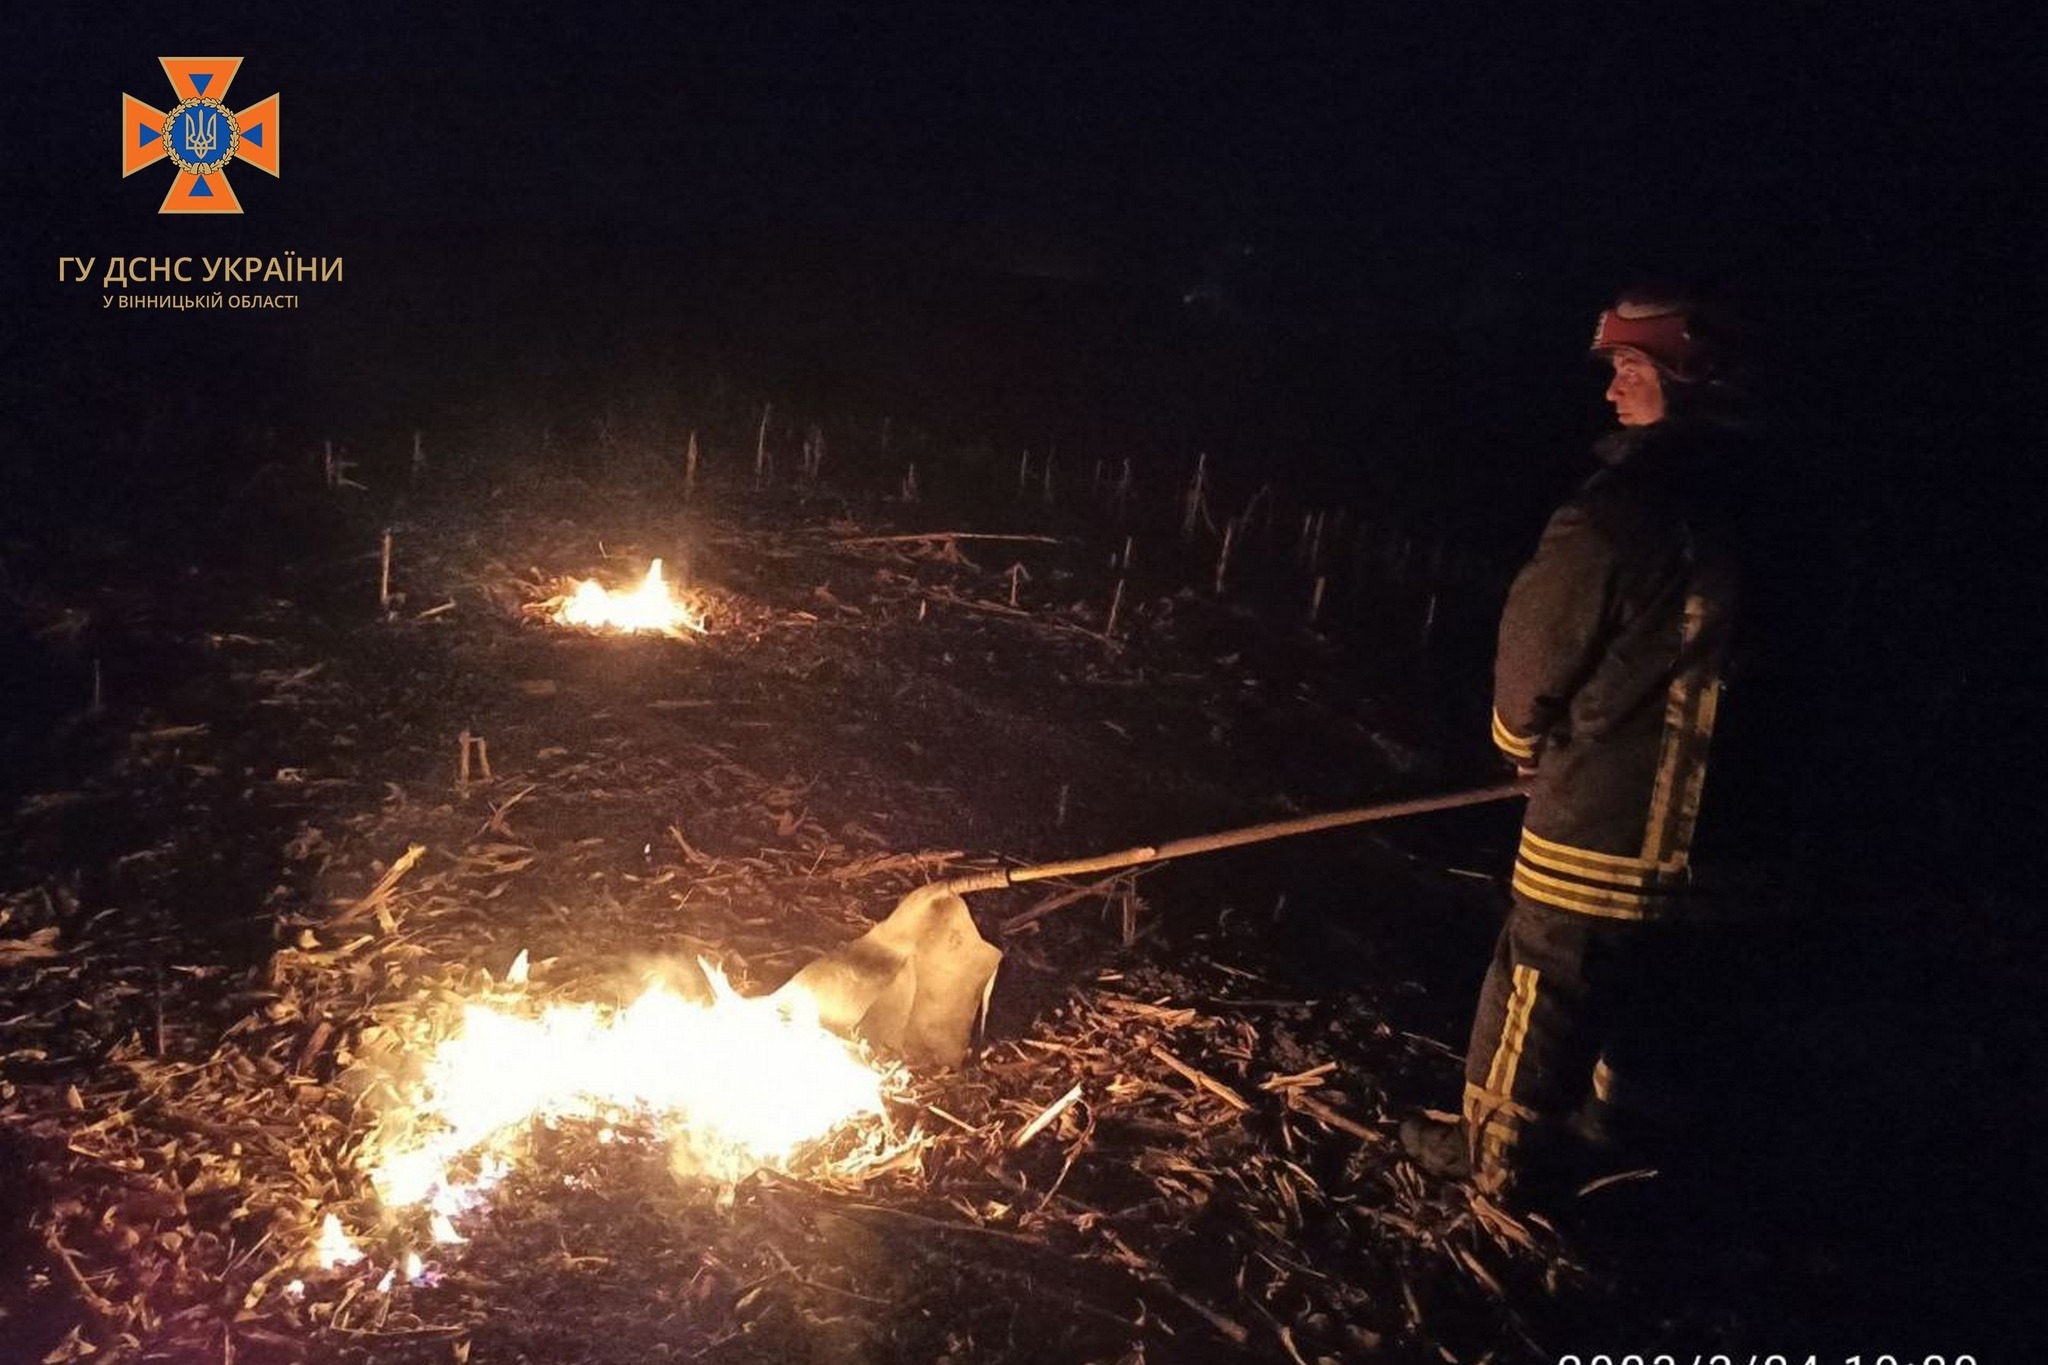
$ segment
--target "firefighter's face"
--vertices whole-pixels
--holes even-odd
[[[1613,405],[1618,422],[1625,427],[1646,426],[1662,420],[1666,412],[1666,402],[1659,373],[1651,361],[1639,351],[1620,347],[1609,354],[1613,375],[1604,396]]]

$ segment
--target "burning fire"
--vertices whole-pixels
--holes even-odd
[[[683,632],[705,633],[704,617],[685,603],[662,577],[662,559],[655,558],[641,584],[629,591],[611,592],[593,580],[576,580],[571,593],[552,616],[560,624],[595,629],[627,632],[654,631],[671,634]]]
[[[325,1216],[315,1250],[315,1259],[321,1269],[345,1268],[361,1261],[365,1254],[348,1235],[336,1215],[330,1212]]]
[[[712,998],[703,1004],[656,983],[623,1009],[582,1002],[534,1007],[519,997],[527,960],[522,952],[497,999],[466,1003],[457,1027],[434,1048],[400,1110],[393,1110],[367,1147],[366,1170],[386,1209],[426,1209],[436,1243],[462,1242],[452,1219],[476,1207],[510,1171],[533,1122],[576,1119],[633,1124],[667,1142],[677,1172],[732,1183],[762,1168],[785,1168],[807,1145],[855,1122],[880,1117],[890,1075],[786,1002],[739,996],[716,967],[701,962]],[[345,1265],[353,1245],[330,1213],[316,1251],[323,1266]]]

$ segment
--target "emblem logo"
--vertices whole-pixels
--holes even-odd
[[[274,94],[237,112],[224,103],[227,90],[243,59],[239,57],[164,57],[159,59],[179,100],[168,113],[123,92],[122,101],[122,177],[168,158],[178,171],[159,213],[239,213],[243,210],[224,173],[231,162],[241,161],[274,176],[279,176],[280,95]]]

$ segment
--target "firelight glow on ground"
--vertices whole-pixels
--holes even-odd
[[[702,963],[712,999],[702,1003],[655,983],[624,1009],[583,1002],[528,1006],[517,996],[465,1005],[457,1025],[435,1046],[402,1109],[374,1133],[362,1164],[386,1210],[428,1209],[436,1242],[464,1241],[452,1220],[478,1206],[519,1160],[531,1124],[537,1120],[630,1120],[667,1143],[676,1173],[731,1184],[761,1169],[784,1169],[804,1146],[852,1124],[881,1117],[889,1074],[786,1000],[741,997],[713,965]],[[324,1269],[347,1265],[353,1246],[330,1213],[314,1257]],[[510,981],[524,982],[524,953]]]
[[[626,632],[705,633],[703,616],[691,608],[662,577],[663,560],[655,558],[642,582],[630,590],[610,591],[593,580],[578,580],[568,598],[552,617],[557,623],[590,629]]]

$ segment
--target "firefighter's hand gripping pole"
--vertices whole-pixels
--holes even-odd
[[[987,1001],[1002,953],[980,936],[962,896],[1038,880],[1082,876],[1349,826],[1509,799],[1526,793],[1527,783],[1517,781],[1435,796],[1404,800],[1279,821],[1072,860],[1003,869],[957,877],[918,888],[902,899],[888,917],[865,934],[804,967],[775,994],[806,997],[824,1026],[901,1054],[914,1063],[953,1066],[964,1058]]]

